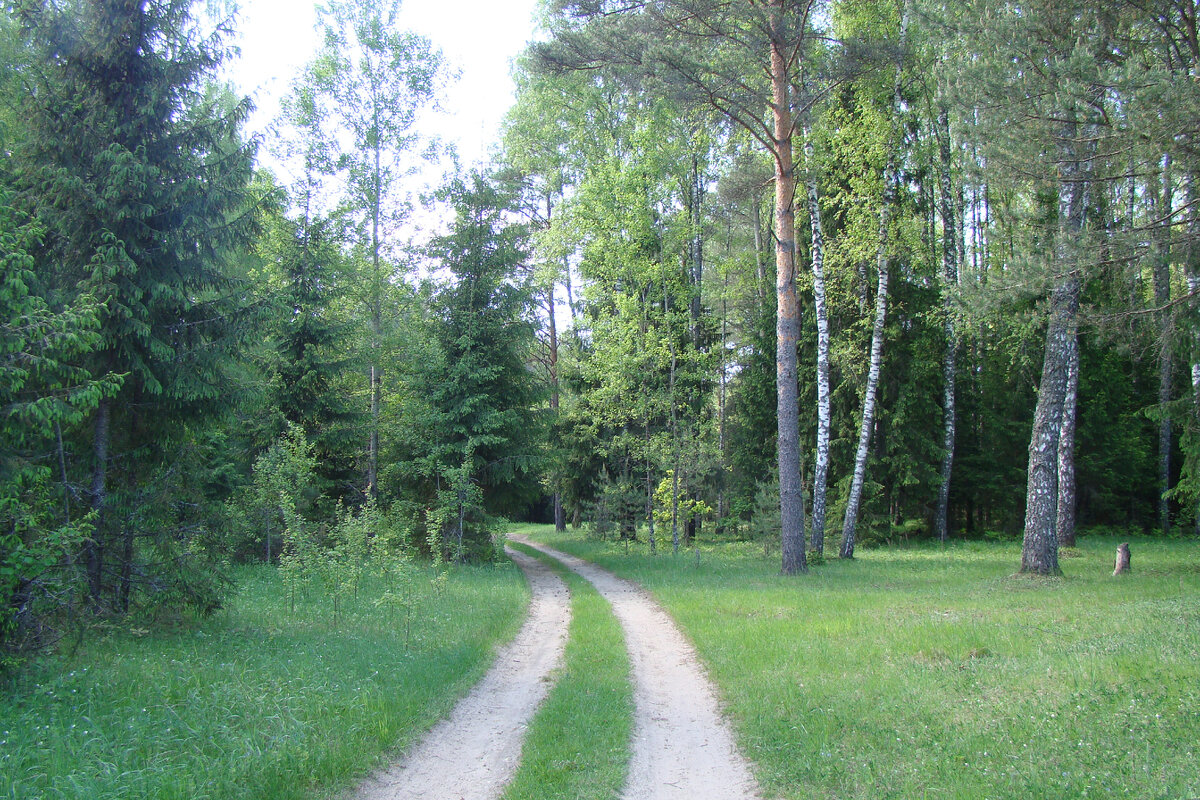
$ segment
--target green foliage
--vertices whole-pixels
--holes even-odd
[[[488,559],[494,557],[492,519],[499,514],[522,512],[539,491],[541,421],[535,412],[540,390],[525,363],[534,341],[529,319],[531,299],[528,283],[518,272],[524,258],[525,229],[505,220],[512,199],[498,185],[477,174],[468,182],[458,181],[446,191],[456,213],[450,232],[433,243],[431,250],[452,277],[430,297],[432,313],[427,332],[438,345],[438,357],[426,363],[414,382],[429,403],[425,441],[414,444],[433,489],[428,525],[455,559]]]
[[[74,602],[76,573],[69,567],[71,556],[93,532],[94,515],[71,509],[73,501],[67,486],[53,477],[51,453],[62,457],[61,433],[79,424],[104,399],[120,389],[121,378],[109,375],[94,381],[76,362],[99,345],[96,304],[86,296],[59,312],[52,311],[37,293],[34,252],[41,242],[41,234],[31,220],[9,205],[10,195],[0,187],[0,464],[0,607],[0,670],[7,666],[10,654],[46,645],[54,639],[50,618]]]

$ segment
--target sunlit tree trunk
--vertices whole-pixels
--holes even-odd
[[[1076,522],[1076,473],[1074,456],[1079,377],[1079,345],[1077,332],[1071,330],[1068,334],[1067,376],[1058,449],[1058,474],[1056,527],[1058,542],[1061,547],[1074,547]]]
[[[852,477],[843,524],[840,558],[854,558],[856,527],[860,510],[868,455],[873,427],[883,352],[883,342],[888,300],[889,266],[889,236],[892,207],[896,200],[897,164],[898,143],[893,142],[889,147],[883,179],[884,185],[880,210],[877,252],[877,288],[869,367],[864,399],[863,411]],[[895,68],[891,118],[888,123],[895,126],[901,109],[901,90],[902,64],[898,62]],[[902,50],[907,39],[909,5],[906,0],[900,23],[900,41]]]
[[[776,262],[777,324],[777,449],[780,492],[782,572],[792,574],[807,571],[803,513],[803,490],[800,474],[799,422],[799,395],[797,377],[797,348],[800,326],[799,310],[795,281],[795,221],[794,212],[795,182],[792,141],[794,132],[791,105],[788,42],[782,19],[783,0],[771,0],[768,7],[771,43],[770,64],[772,83],[772,110],[774,125]]]
[[[1061,573],[1058,554],[1059,451],[1068,391],[1070,367],[1082,286],[1080,257],[1095,142],[1081,143],[1078,138],[1079,127],[1069,110],[1061,137],[1059,172],[1059,227],[1053,265],[1058,274],[1051,294],[1043,366],[1030,442],[1027,471],[1026,511],[1020,572],[1054,576]]]

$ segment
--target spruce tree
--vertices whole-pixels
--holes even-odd
[[[483,512],[512,512],[533,499],[537,491],[539,421],[533,415],[538,396],[534,375],[525,365],[534,340],[530,316],[532,296],[529,286],[517,273],[526,258],[524,227],[507,223],[504,217],[512,201],[482,176],[474,175],[466,181],[456,181],[448,193],[457,215],[449,233],[434,242],[433,253],[454,278],[433,296],[435,334],[445,355],[437,375],[430,376],[432,401],[440,419],[439,445],[443,481],[451,487],[450,501],[455,507],[449,517],[452,536],[460,546],[459,557],[487,556],[490,548]]]
[[[252,154],[236,131],[250,106],[213,87],[210,79],[224,56],[223,28],[204,36],[191,16],[191,0],[23,0],[15,9],[32,59],[24,72],[28,88],[21,114],[26,127],[13,148],[15,177],[23,201],[47,231],[44,246],[37,252],[40,289],[53,302],[66,302],[82,289],[100,302],[99,343],[88,365],[94,375],[113,373],[126,376],[120,395],[100,400],[91,423],[90,503],[98,530],[84,547],[89,589],[94,604],[128,608],[135,570],[137,526],[110,507],[120,497],[127,498],[168,459],[171,439],[202,417],[228,405],[226,369],[237,338],[240,295],[224,268],[229,251],[244,242],[250,219],[246,206]]]

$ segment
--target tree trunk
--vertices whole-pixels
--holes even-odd
[[[1200,200],[1200,195],[1197,191],[1195,176],[1190,171],[1186,175],[1189,208],[1187,239],[1189,243],[1190,255],[1186,260],[1186,271],[1189,295],[1200,294],[1200,265],[1196,262],[1199,255],[1197,243],[1200,239],[1200,211],[1196,208]],[[1193,424],[1200,428],[1200,335],[1193,333],[1191,344],[1192,349],[1191,380],[1193,395]],[[1194,518],[1194,533],[1200,537],[1200,497],[1197,497],[1193,508]]]
[[[890,145],[883,178],[884,186],[879,218],[877,261],[877,291],[870,359],[862,419],[852,479],[843,526],[840,558],[850,559],[854,556],[856,526],[860,509],[868,454],[873,427],[877,393],[883,353],[883,340],[888,298],[890,214],[896,197],[897,167],[896,163],[898,144],[893,141]],[[897,61],[894,78],[891,125],[895,126],[901,110],[901,92],[902,64]],[[909,3],[905,1],[900,24],[900,44],[902,49],[907,39]]]
[[[645,446],[644,458],[645,478],[645,515],[647,519],[650,554],[655,556],[657,546],[655,524],[653,509],[653,484],[650,451],[651,453],[651,438],[649,421],[648,416],[644,424]]]
[[[381,186],[382,176],[380,147],[376,147],[374,152],[375,180],[372,201],[372,263],[373,275],[371,321],[370,406],[370,428],[368,448],[367,483],[367,498],[377,498],[380,406],[381,402],[382,294],[380,224],[381,209]]]
[[[546,295],[546,305],[548,317],[549,349],[548,359],[551,388],[550,406],[553,417],[557,419],[560,407],[560,384],[558,370],[559,346],[554,298],[555,292],[555,284],[552,280]],[[566,519],[562,501],[561,490],[562,474],[554,474],[553,514],[556,533],[566,533]]]
[[[756,274],[757,280],[755,286],[759,312],[764,311],[766,300],[766,279],[764,261],[764,248],[761,212],[761,196],[754,196],[751,207],[754,230],[754,239]]]
[[[1167,536],[1170,532],[1170,514],[1168,498],[1171,470],[1170,458],[1172,422],[1166,410],[1171,400],[1171,386],[1173,367],[1171,341],[1171,314],[1165,310],[1160,312],[1159,391],[1158,396],[1160,412],[1158,452],[1159,480],[1158,511],[1161,532]],[[1161,201],[1156,195],[1156,191],[1150,191],[1152,212],[1156,218],[1153,275],[1155,305],[1163,309],[1170,303],[1170,228],[1172,208],[1172,185],[1169,156],[1163,156],[1161,179]]]
[[[882,363],[883,341],[887,307],[887,289],[889,277],[887,249],[888,241],[889,210],[892,202],[891,193],[889,189],[885,194],[880,215],[880,225],[878,253],[878,281],[869,368],[864,399],[863,415],[860,428],[853,473],[842,530],[841,558],[853,558],[855,545],[856,525],[860,510],[866,465],[873,428],[879,378]],[[886,179],[890,181],[895,164],[889,160]]]
[[[956,405],[957,354],[958,344],[952,305],[952,293],[958,282],[958,248],[952,177],[951,144],[947,109],[944,105],[939,111],[938,130],[941,167],[940,184],[942,227],[943,283],[943,306],[946,347],[943,366],[943,454],[941,466],[942,483],[939,487],[934,529],[939,540],[944,544],[949,537],[948,509],[955,448],[957,416]]]
[[[1130,547],[1128,543],[1123,543],[1118,546],[1113,575],[1117,576],[1131,572],[1130,561],[1131,557],[1130,552]]]
[[[814,304],[817,334],[817,436],[813,491],[811,546],[814,553],[823,555],[827,499],[828,473],[830,454],[831,416],[831,395],[829,357],[830,339],[825,290],[823,229],[820,214],[819,191],[810,136],[806,128],[805,133],[805,150],[808,173],[806,181],[812,244],[812,261]]]
[[[95,514],[93,535],[84,541],[84,558],[91,601],[96,607],[101,604],[103,585],[103,549],[102,540],[106,501],[106,481],[110,441],[111,399],[101,399],[97,407],[93,438],[93,453],[94,463],[90,490],[91,500],[90,508]]]
[[[1058,448],[1058,490],[1056,528],[1059,547],[1074,547],[1076,543],[1076,480],[1074,456],[1079,374],[1079,345],[1077,332],[1071,331],[1068,335],[1068,349],[1067,380]]]
[[[1054,257],[1058,273],[1051,296],[1042,374],[1029,447],[1026,511],[1020,572],[1047,575],[1061,575],[1058,554],[1059,543],[1057,535],[1058,511],[1059,444],[1064,418],[1072,344],[1075,338],[1083,282],[1079,265],[1092,171],[1092,158],[1096,145],[1094,136],[1079,137],[1079,126],[1072,109],[1066,109],[1064,126],[1060,138],[1058,202],[1059,231]],[[1087,123],[1085,132],[1094,127]]]
[[[794,204],[795,182],[792,146],[793,132],[790,91],[788,39],[782,20],[783,0],[771,0],[768,6],[771,47],[772,108],[774,127],[776,264],[777,322],[777,449],[780,492],[782,570],[785,575],[807,572],[800,469],[799,424],[799,395],[797,377],[797,348],[800,324],[795,278]]]
[[[1048,575],[1061,574],[1058,559],[1057,521],[1059,444],[1068,379],[1071,340],[1079,305],[1080,279],[1070,275],[1060,280],[1052,295],[1043,367],[1030,443],[1027,472],[1027,497],[1021,572]]]

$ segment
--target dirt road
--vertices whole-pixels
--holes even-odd
[[[629,775],[621,800],[755,800],[762,796],[746,761],[739,754],[712,687],[689,644],[666,613],[639,587],[587,562],[517,536],[512,538],[557,560],[592,583],[611,604],[623,630],[631,663],[635,705],[635,719]],[[495,800],[511,779],[519,762],[525,727],[548,692],[553,672],[562,659],[570,616],[568,590],[545,564],[510,549],[509,554],[527,575],[533,592],[529,618],[514,641],[500,652],[493,667],[477,687],[398,764],[363,783],[355,797],[359,800]]]
[[[623,629],[632,665],[635,705],[634,741],[628,781],[622,795],[623,800],[748,800],[761,796],[748,764],[737,751],[731,731],[721,715],[714,688],[705,675],[689,642],[684,638],[668,615],[639,587],[585,561],[515,536],[517,540],[553,557],[592,583],[610,603]]]

